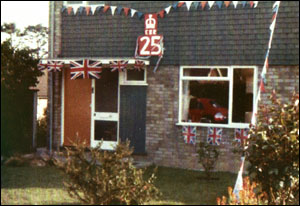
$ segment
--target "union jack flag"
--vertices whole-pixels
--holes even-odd
[[[128,61],[111,61],[110,63],[110,67],[113,69],[111,71],[113,72],[117,70],[120,72],[124,71],[126,68],[128,64]]]
[[[144,61],[140,61],[136,60],[134,65],[134,69],[140,71],[144,68],[145,64],[145,62]]]
[[[246,129],[235,129],[235,140],[240,143],[240,144],[244,146],[246,142],[246,141],[248,138],[248,131],[250,130]]]
[[[62,67],[64,66],[64,62],[62,61],[57,61],[51,60],[49,61],[48,61],[47,65],[48,71],[54,71],[52,72],[61,71]]]
[[[184,138],[185,143],[189,143],[195,145],[196,145],[196,127],[187,126],[183,126],[182,130],[182,134]]]
[[[208,131],[207,142],[212,145],[220,145],[222,136],[222,128],[208,128]]]
[[[42,71],[43,70],[45,70],[48,66],[47,61],[46,63],[42,63],[45,61],[40,60],[38,64],[38,69]]]
[[[101,61],[92,60],[86,59],[82,60],[74,61],[70,61],[71,77],[72,80],[76,79],[80,77],[85,79],[90,78],[100,79],[101,78],[100,74],[102,71],[102,65]]]

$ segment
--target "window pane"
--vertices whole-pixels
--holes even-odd
[[[228,75],[227,68],[190,68],[192,69],[187,68],[189,69],[184,69],[184,76],[189,76],[206,77],[227,77]]]
[[[117,141],[117,122],[109,121],[95,121],[95,140],[101,140],[103,139],[105,141]]]
[[[99,79],[95,80],[96,85],[95,92],[95,111],[98,112],[118,112],[118,77],[119,73],[117,72],[112,72],[108,69],[103,69],[101,75],[101,79]]]
[[[253,69],[234,69],[233,72],[233,106],[232,121],[236,123],[250,123],[251,121],[252,112],[253,104],[253,85],[254,73]]]
[[[127,80],[130,81],[144,81],[144,79],[145,71],[143,70],[137,71],[139,70],[127,70]]]
[[[228,113],[229,91],[229,81],[183,81],[182,96],[182,121],[185,122],[191,121],[192,122],[210,123],[223,124],[228,124]]]

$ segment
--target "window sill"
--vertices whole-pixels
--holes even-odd
[[[177,125],[175,126],[188,126],[205,127],[222,128],[238,128],[242,129],[249,128],[250,124],[251,123],[242,123],[226,124],[218,124],[204,123],[200,123],[184,122],[180,122],[175,124]]]

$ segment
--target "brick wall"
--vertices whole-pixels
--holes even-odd
[[[204,169],[198,162],[198,156],[197,152],[198,146],[189,145],[184,143],[181,133],[182,126],[177,126],[179,105],[178,106],[179,96],[178,90],[179,86],[179,67],[174,66],[160,67],[155,75],[150,67],[148,74],[147,110],[146,137],[146,148],[148,155],[148,159],[158,165],[194,169]],[[273,85],[280,94],[278,96],[282,97],[286,102],[293,92],[295,90],[299,92],[299,67],[271,67],[268,72],[268,83],[266,87],[267,93],[262,95],[262,102],[269,102],[267,98],[272,90]],[[240,164],[240,157],[232,152],[234,148],[232,144],[234,140],[234,129],[228,129],[224,128],[222,142],[219,147],[220,151],[219,161],[216,166],[216,171],[224,171],[237,172]],[[197,127],[197,144],[201,141],[206,141],[207,133],[207,128],[201,127]]]

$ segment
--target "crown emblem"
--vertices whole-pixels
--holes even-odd
[[[156,19],[152,18],[152,14],[150,14],[148,19],[147,19],[145,23],[146,23],[146,29],[155,29],[156,21]]]

